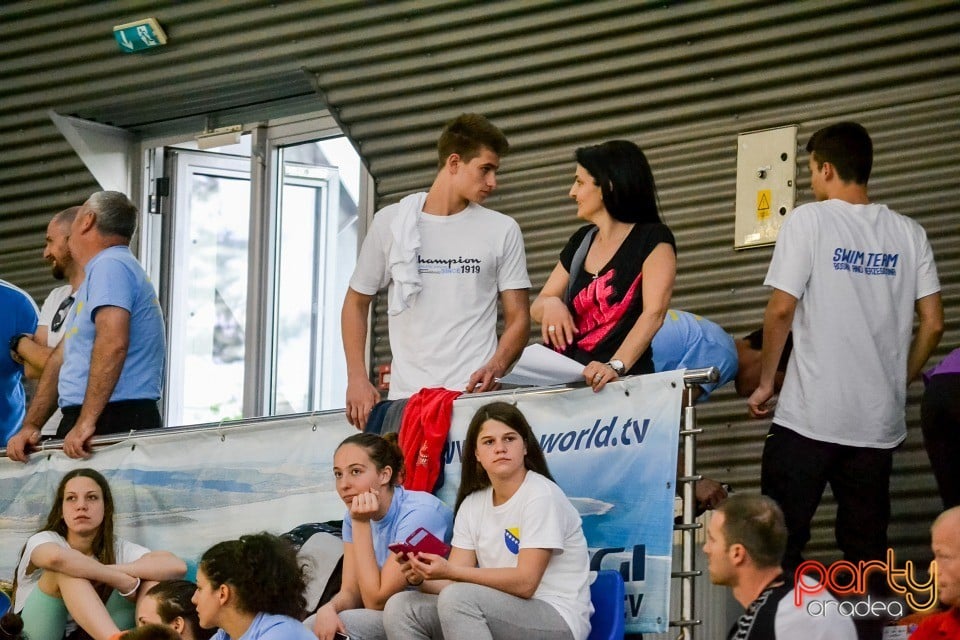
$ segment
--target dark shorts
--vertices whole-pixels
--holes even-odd
[[[122,433],[134,430],[158,428],[162,427],[157,400],[127,400],[107,403],[96,424],[96,435]],[[56,438],[64,438],[73,427],[80,415],[81,406],[70,406],[61,408],[63,416],[56,434]]]

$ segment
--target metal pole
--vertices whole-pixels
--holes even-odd
[[[157,435],[167,435],[175,433],[209,430],[224,431],[238,429],[255,424],[261,424],[265,422],[278,422],[309,418],[322,415],[344,414],[343,408],[322,411],[276,416],[251,417],[223,422],[168,427],[152,430],[140,430],[94,437],[90,440],[91,447],[105,446],[131,439],[148,438]],[[530,394],[543,395],[571,391],[573,387],[557,385],[548,387],[537,387],[489,392],[484,395],[490,397],[507,396],[520,396]],[[685,387],[689,387],[693,384],[715,381],[719,374],[716,368],[688,370],[684,376]],[[39,450],[46,451],[62,450],[63,440],[48,440],[40,444]],[[6,449],[0,447],[0,456],[5,455]]]
[[[694,404],[694,392],[700,383],[713,382],[719,380],[719,370],[714,367],[706,369],[688,371],[685,375],[683,426],[680,431],[682,454],[682,475],[677,478],[682,487],[682,511],[681,524],[675,526],[681,533],[681,564],[680,571],[671,573],[673,577],[680,579],[680,620],[671,621],[671,625],[680,628],[678,639],[687,640],[694,640],[696,628],[703,622],[695,617],[695,579],[703,573],[695,568],[695,532],[703,526],[695,520],[696,499],[695,494],[695,483],[703,477],[696,473],[696,434],[703,432],[696,425],[696,410]]]

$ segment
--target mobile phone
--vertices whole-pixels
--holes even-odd
[[[350,640],[352,639],[348,636],[338,631],[339,632],[335,632],[334,639],[335,640]]]
[[[399,542],[388,545],[388,548],[395,553],[400,553],[407,554],[415,552],[436,554],[445,557],[449,554],[451,547],[438,538],[425,528],[420,527],[409,536],[405,542]]]

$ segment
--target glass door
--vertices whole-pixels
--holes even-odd
[[[345,405],[346,375],[339,321],[340,310],[357,256],[360,160],[346,139],[339,137],[285,146],[278,148],[277,229],[274,330],[273,337],[273,386],[270,396],[270,414],[282,414],[341,408]]]
[[[164,152],[166,176],[170,178],[172,211],[167,214],[164,235],[168,240],[167,260],[171,283],[167,293],[168,367],[165,395],[165,424],[169,426],[214,422],[242,417],[250,209],[250,162],[248,158],[216,153],[168,148]]]
[[[362,220],[360,211],[370,206],[370,179],[350,142],[335,129],[334,123],[309,119],[255,129],[234,145],[201,152],[188,140],[176,146],[152,146],[145,152],[146,210],[143,257],[158,287],[167,325],[167,369],[164,396],[164,425],[173,426],[207,423],[239,418],[296,413],[343,408],[347,377],[340,330],[340,310],[356,260]]]

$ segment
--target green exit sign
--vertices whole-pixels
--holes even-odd
[[[122,52],[129,53],[139,52],[166,44],[167,40],[166,35],[155,18],[149,18],[113,27],[114,36]]]

